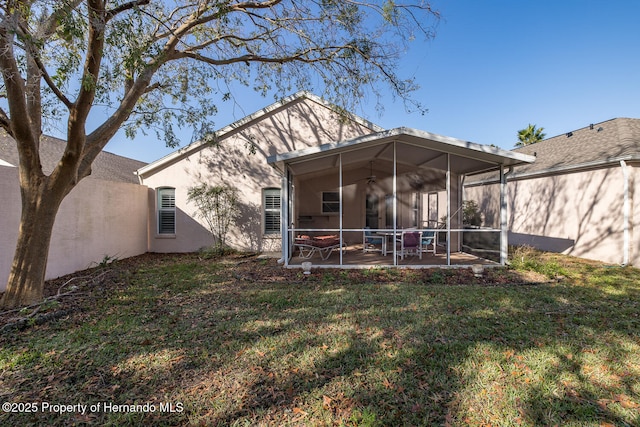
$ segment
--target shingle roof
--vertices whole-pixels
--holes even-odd
[[[534,163],[517,166],[513,173],[512,178],[549,173],[554,173],[578,169],[597,167],[623,160],[640,160],[640,119],[628,118],[617,118],[588,126],[513,150],[519,153],[533,155],[537,158]],[[488,180],[493,177],[485,174],[469,178],[468,184],[475,182]]]
[[[134,172],[145,165],[146,163],[107,152],[103,151],[97,157],[93,164],[90,177],[110,181],[133,183],[139,183],[138,179]],[[67,143],[61,139],[45,136],[41,140],[40,148],[41,162],[45,173],[51,173],[61,156]],[[5,133],[1,131],[0,136],[0,159],[16,167],[19,163],[17,147],[15,141]]]

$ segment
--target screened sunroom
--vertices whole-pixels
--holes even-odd
[[[428,267],[438,266],[503,265],[507,259],[507,230],[506,175],[512,166],[535,161],[534,157],[408,128],[398,128],[353,139],[271,156],[268,161],[282,175],[281,212],[282,236],[282,259],[286,266],[360,268],[375,266]],[[467,176],[494,170],[500,171],[501,228],[470,227],[464,220],[462,184]]]

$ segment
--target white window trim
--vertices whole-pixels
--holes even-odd
[[[281,234],[281,223],[282,219],[281,212],[281,206],[282,200],[281,189],[276,187],[271,187],[263,189],[262,194],[262,232],[263,236],[268,237],[279,237]],[[278,223],[277,228],[267,230],[267,212],[272,212],[277,213],[278,217]],[[272,197],[276,195],[277,192],[278,204],[277,208],[267,208],[267,196]]]
[[[170,238],[175,237],[176,233],[176,217],[175,194],[175,188],[171,187],[160,187],[156,189],[156,236],[163,238]],[[162,232],[161,227],[161,216],[162,212],[173,212],[173,233],[166,232]],[[163,190],[173,190],[173,202],[172,206],[166,207],[162,207],[161,197]]]

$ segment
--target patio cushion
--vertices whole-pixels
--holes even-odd
[[[332,235],[328,235],[330,236],[318,236],[313,238],[313,243],[311,243],[312,245],[317,247],[324,248],[332,246],[337,245],[339,244],[339,240],[338,236]]]
[[[419,233],[417,232],[407,232],[409,233],[404,233],[403,237],[404,239],[404,247],[407,248],[414,248],[418,246],[419,244]]]
[[[295,244],[300,244],[313,245],[313,240],[310,236],[306,235],[300,235],[295,238]]]

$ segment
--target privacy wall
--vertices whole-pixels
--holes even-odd
[[[147,187],[134,184],[85,178],[63,201],[54,226],[46,274],[46,279],[54,278],[96,265],[106,258],[123,258],[137,255],[147,252],[148,192]],[[0,196],[3,201],[0,206],[0,291],[6,289],[17,238],[21,208],[17,168],[0,166]]]
[[[614,264],[640,265],[640,236],[635,231],[640,223],[640,204],[635,194],[638,184],[637,165],[628,164],[625,171],[619,166],[510,180],[508,186],[508,209],[509,245],[528,245],[542,250],[562,253]],[[464,199],[476,201],[484,218],[485,225],[494,226],[499,220],[499,193],[497,184],[483,185],[466,185]]]

